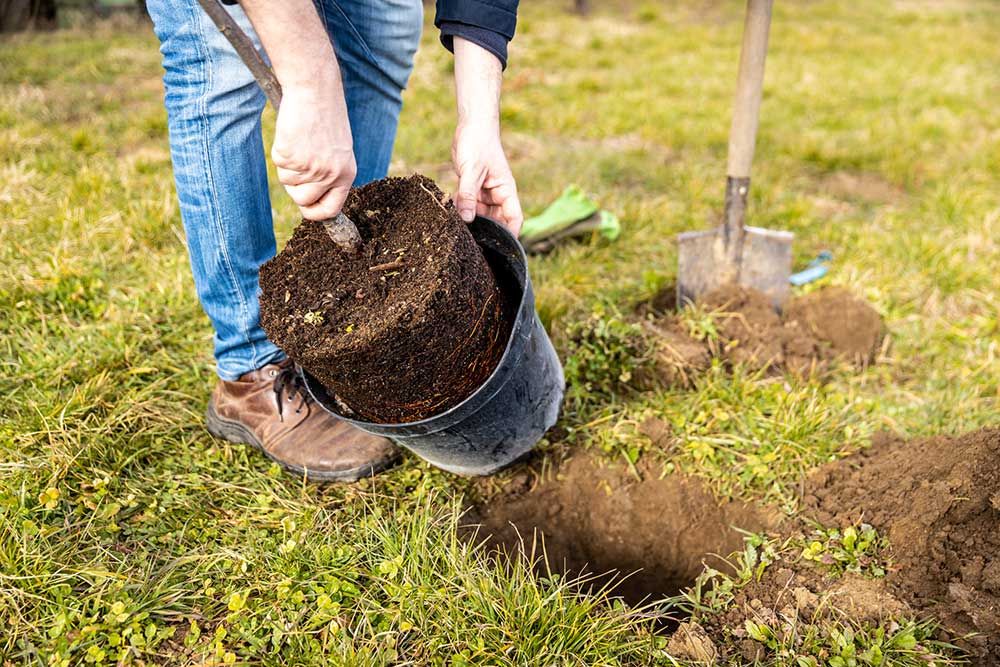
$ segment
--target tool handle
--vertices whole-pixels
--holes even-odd
[[[730,133],[728,151],[727,176],[738,179],[749,178],[757,131],[770,23],[773,0],[747,0],[747,6],[732,123]]]
[[[198,0],[199,4],[234,48],[257,82],[276,111],[280,108],[282,93],[281,86],[276,76],[260,54],[253,43],[218,0]]]
[[[774,0],[747,0],[747,14],[743,29],[743,47],[740,53],[740,69],[736,82],[736,97],[733,107],[733,124],[729,131],[729,159],[726,169],[726,175],[735,178],[750,178],[750,164],[753,160],[754,142],[757,136],[757,122],[760,117],[760,99],[764,84],[764,60],[767,56],[767,35],[771,22],[771,7]]]
[[[758,123],[770,20],[773,0],[747,0],[747,7],[728,150],[727,173],[722,233],[728,269],[732,274],[727,280],[738,281],[741,268],[745,231],[746,210],[750,183],[750,172]]]

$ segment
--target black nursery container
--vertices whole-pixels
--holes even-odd
[[[565,388],[562,368],[551,342],[535,311],[533,290],[523,249],[516,239],[497,222],[478,216],[469,227],[500,284],[519,304],[514,325],[504,353],[496,369],[483,385],[462,402],[439,415],[406,424],[380,424],[358,421],[342,414],[337,404],[318,381],[303,370],[305,385],[318,404],[334,415],[372,434],[387,437],[438,467],[461,475],[486,475],[496,472],[531,450],[557,419]]]

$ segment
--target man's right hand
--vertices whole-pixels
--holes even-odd
[[[284,88],[281,106],[277,117],[275,136],[271,154],[279,180],[307,220],[324,220],[332,218],[340,212],[357,172],[350,126],[341,86],[335,84],[327,87],[321,85],[304,88]]]
[[[278,178],[308,220],[327,220],[339,213],[356,175],[351,132],[338,62],[332,44],[312,0],[241,0],[241,5],[249,17],[264,47],[283,90],[271,157],[276,166]]]

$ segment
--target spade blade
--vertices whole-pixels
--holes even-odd
[[[769,230],[746,225],[741,262],[735,267],[726,252],[725,239],[721,227],[710,231],[690,232],[679,234],[678,304],[695,302],[700,297],[722,286],[734,283],[763,292],[780,312],[789,297],[792,258],[791,247],[794,235],[790,232]]]

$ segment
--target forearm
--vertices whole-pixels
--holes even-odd
[[[456,36],[454,43],[458,123],[452,149],[453,162],[459,177],[459,187],[454,199],[461,219],[471,223],[477,214],[490,217],[503,223],[516,236],[523,220],[515,182],[500,141],[499,112],[502,71],[502,65],[497,57],[477,44]]]
[[[461,38],[474,42],[498,58],[502,67],[506,67],[508,44],[515,34],[519,0],[436,0],[435,26],[441,30],[441,42],[449,51],[454,51],[454,40]]]
[[[454,40],[454,49],[455,59],[454,66],[458,115],[459,124],[471,123],[495,125],[499,130],[499,115],[502,75],[501,63],[496,57],[478,45],[457,36]]]
[[[276,76],[284,89],[291,89],[338,92],[342,98],[342,86],[338,64],[333,47],[312,0],[241,0],[240,4],[250,19],[270,60]]]

